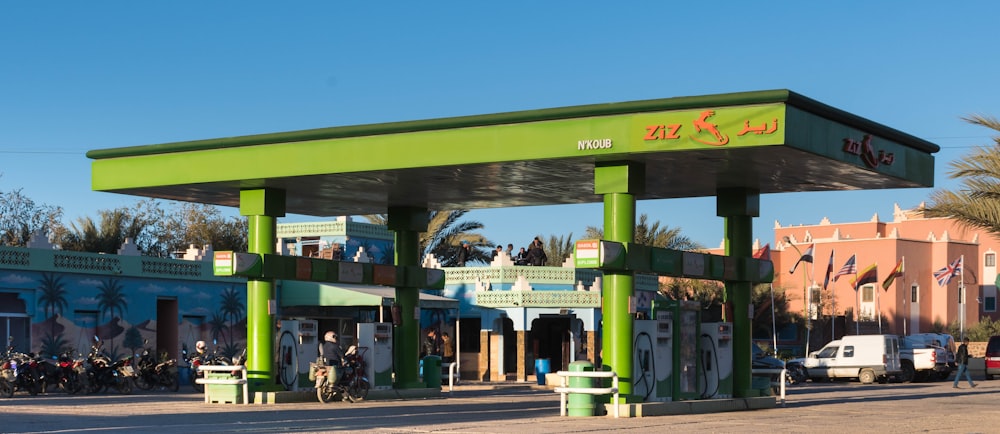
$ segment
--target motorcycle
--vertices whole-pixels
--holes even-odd
[[[49,387],[54,386],[70,394],[75,394],[79,392],[84,388],[85,372],[82,359],[74,359],[72,356],[72,350],[67,349],[52,360],[44,359],[37,359],[43,382],[43,390],[48,390]]]
[[[167,359],[165,352],[158,361],[154,359],[149,348],[144,348],[142,352],[136,357],[135,364],[136,371],[134,381],[136,387],[145,390],[150,390],[157,386],[161,386],[168,390],[175,392],[179,390],[179,382],[177,364],[177,359]],[[146,340],[145,344],[149,344]]]
[[[15,386],[13,383],[15,379],[14,373],[10,366],[10,362],[7,360],[0,360],[0,397],[9,398],[13,396]]]
[[[204,378],[205,373],[198,368],[202,365],[217,365],[226,366],[230,365],[230,359],[218,352],[218,347],[216,343],[215,350],[212,354],[207,352],[194,354],[189,357],[186,349],[182,349],[182,355],[191,368],[192,386],[198,393],[204,392],[204,385],[195,381],[200,378]]]
[[[95,335],[95,342],[87,358],[88,367],[87,371],[87,393],[95,393],[105,390],[110,387],[114,387],[119,393],[130,394],[133,389],[133,379],[135,375],[134,369],[131,365],[131,355],[112,362],[110,357],[103,352],[103,342]]]
[[[44,384],[41,376],[36,358],[29,354],[14,352],[12,347],[8,347],[3,365],[5,373],[4,378],[10,380],[4,380],[11,386],[8,391],[10,397],[14,391],[21,390],[26,391],[33,396],[41,392]]]
[[[338,367],[313,364],[312,369],[315,373],[315,386],[318,400],[322,403],[328,403],[338,398],[352,402],[360,401],[366,398],[371,385],[365,375],[365,367],[363,352],[359,354],[356,346],[351,346],[345,354],[344,364]],[[337,379],[338,370],[342,372]]]

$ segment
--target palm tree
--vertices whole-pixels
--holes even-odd
[[[98,307],[103,319],[106,315],[113,319],[116,310],[119,318],[124,318],[124,313],[127,309],[127,302],[124,296],[124,288],[118,279],[110,278],[100,283],[102,284],[98,288]]]
[[[547,245],[545,248],[546,256],[546,266],[562,266],[563,262],[573,253],[575,246],[571,233],[567,236],[561,236],[557,238],[555,235],[550,235]]]
[[[469,220],[463,221],[459,220],[469,211],[464,209],[445,211],[429,211],[428,231],[420,233],[419,244],[422,255],[431,254],[438,258],[442,266],[448,267],[457,265],[457,254],[463,240],[472,246],[472,254],[468,261],[486,263],[490,261],[490,251],[494,247],[491,242],[479,233],[475,232],[484,228],[482,222]],[[362,216],[373,224],[386,225],[388,221],[387,216],[383,214]]]
[[[63,276],[47,272],[42,274],[41,284],[38,288],[42,293],[38,301],[42,306],[48,318],[53,318],[57,313],[61,314],[68,305],[66,298],[67,292],[64,284],[62,280]],[[51,335],[54,335],[55,322],[53,319]]]
[[[95,221],[89,217],[79,218],[63,236],[59,243],[62,250],[83,251],[97,253],[116,253],[127,238],[131,238],[143,251],[149,246],[143,237],[144,232],[157,221],[153,211],[143,210],[143,206],[156,207],[150,202],[140,202],[134,210],[123,207],[116,209],[99,211],[99,222]]]
[[[226,318],[225,314],[220,311],[213,312],[212,318],[209,322],[211,329],[211,334],[214,340],[218,340],[221,335],[224,339],[225,338],[226,322]],[[225,339],[223,340],[225,343]]]
[[[993,234],[1000,234],[1000,135],[993,137],[994,147],[977,147],[967,156],[949,163],[951,170],[948,176],[953,179],[962,179],[962,186],[958,191],[940,190],[931,193],[931,204],[923,210],[928,217],[949,217],[971,227],[982,228]],[[974,115],[962,119],[968,122],[1000,132],[1000,120],[994,117]]]
[[[243,314],[244,310],[244,305],[239,292],[233,287],[228,287],[222,294],[221,312],[225,319],[228,318],[229,322],[229,333],[232,338],[233,335],[233,326],[239,321]]]
[[[702,249],[700,245],[681,233],[681,228],[670,228],[665,225],[662,229],[658,221],[651,226],[647,223],[648,217],[646,214],[641,214],[636,225],[634,232],[634,243],[643,245],[688,251]],[[603,229],[595,226],[588,226],[583,239],[603,239],[604,234]]]

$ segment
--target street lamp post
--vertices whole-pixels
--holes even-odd
[[[811,319],[809,314],[809,310],[807,294],[808,290],[806,279],[806,273],[804,271],[802,276],[803,284],[802,283],[803,290],[803,310],[806,326],[807,333],[805,347],[805,355],[808,357],[811,337]],[[794,244],[788,236],[784,236],[783,241],[793,248],[801,257],[802,253],[798,247]]]

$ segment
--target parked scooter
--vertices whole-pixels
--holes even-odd
[[[365,367],[363,352],[359,354],[356,346],[350,346],[345,355],[344,365],[335,367],[320,365],[315,365],[315,386],[318,400],[324,404],[338,399],[353,402],[361,401],[366,398],[371,385],[365,375]]]
[[[157,386],[161,386],[168,390],[175,392],[179,390],[179,384],[177,364],[177,359],[167,359],[165,352],[158,362],[153,356],[150,348],[144,347],[143,351],[137,356],[135,364],[136,370],[136,375],[134,380],[136,387],[145,390],[149,390]],[[144,345],[148,345],[148,341],[144,341]]]

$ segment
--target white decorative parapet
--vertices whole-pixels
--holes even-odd
[[[562,291],[558,290],[552,291],[510,291],[506,290],[502,291],[491,291],[475,292],[475,305],[482,307],[498,308],[515,307],[547,307],[570,308],[597,308],[601,306],[601,292],[587,291]]]

